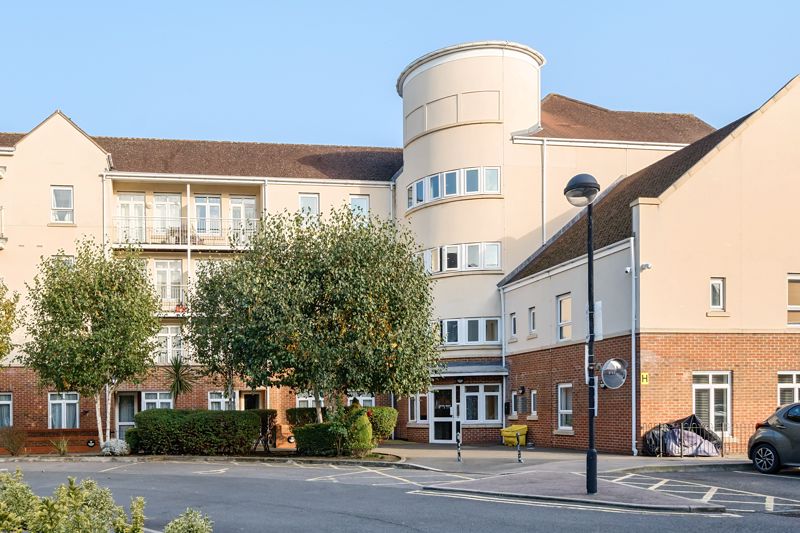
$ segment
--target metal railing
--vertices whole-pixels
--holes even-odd
[[[731,424],[724,423],[715,430],[705,425],[658,423],[640,424],[640,434],[642,441],[642,449],[647,452],[647,436],[653,430],[657,430],[652,435],[651,440],[652,448],[650,452],[656,456],[674,456],[683,457],[692,456],[717,455],[723,457],[729,455],[746,456],[748,452],[748,442],[750,437],[755,431],[755,422]]]
[[[184,246],[237,247],[248,243],[257,230],[259,219],[186,218],[146,217],[114,217],[112,231],[112,243],[116,245],[132,244],[137,245]]]
[[[165,285],[157,285],[157,290],[161,300],[161,308],[163,312],[167,312],[182,313],[186,312],[187,297],[187,287],[184,285]]]

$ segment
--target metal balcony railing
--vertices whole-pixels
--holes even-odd
[[[258,219],[187,218],[141,217],[113,217],[112,243],[116,245],[133,244],[137,245],[184,246],[190,245],[201,247],[205,246],[219,248],[236,247],[247,243],[254,234],[258,226]]]
[[[161,300],[161,308],[163,312],[174,313],[182,313],[186,312],[186,286],[182,285],[167,285],[161,284],[156,287]]]

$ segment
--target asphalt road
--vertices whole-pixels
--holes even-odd
[[[0,469],[22,468],[27,481],[38,494],[47,495],[69,476],[94,479],[112,490],[117,502],[126,506],[133,496],[146,497],[147,529],[160,532],[167,522],[188,507],[198,508],[213,517],[216,533],[274,531],[345,531],[349,532],[404,531],[466,532],[473,531],[639,531],[643,530],[676,531],[788,531],[800,529],[800,517],[760,511],[713,515],[649,512],[595,508],[588,506],[525,501],[423,491],[423,485],[458,482],[474,475],[453,474],[388,468],[345,467],[313,465],[160,462],[154,463],[22,462],[0,464]],[[774,479],[762,479],[751,473],[705,472],[694,474],[663,474],[658,478],[697,483],[714,481],[718,485],[757,488],[760,495],[768,488],[777,497],[800,496],[800,475],[790,474]]]

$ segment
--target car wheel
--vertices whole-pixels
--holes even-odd
[[[761,473],[770,474],[777,472],[780,468],[780,459],[774,447],[768,444],[758,444],[754,449],[752,453],[754,467]]]

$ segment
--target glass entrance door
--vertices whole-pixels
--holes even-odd
[[[455,424],[456,420],[455,397],[455,392],[454,387],[433,388],[430,393],[431,400],[430,401],[430,442],[435,443],[450,443],[455,442]]]
[[[117,420],[117,438],[124,440],[126,431],[135,426],[134,417],[136,413],[136,393],[118,393],[117,398],[118,413]]]

